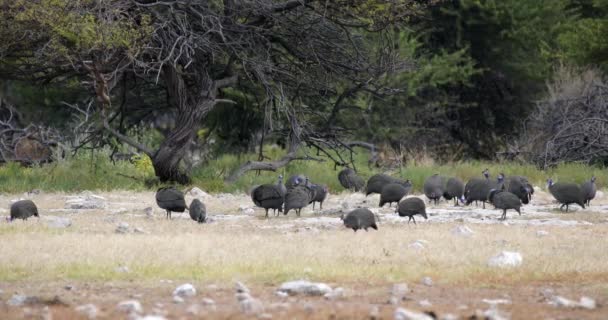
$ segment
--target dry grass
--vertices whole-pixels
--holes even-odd
[[[578,227],[548,227],[549,235],[540,239],[536,234],[538,228],[522,226],[486,225],[472,226],[476,234],[469,238],[452,235],[450,231],[456,224],[421,224],[414,226],[381,225],[380,231],[354,233],[346,229],[324,230],[317,232],[294,232],[293,219],[241,221],[199,225],[187,220],[167,221],[162,219],[148,220],[140,216],[122,215],[119,220],[141,227],[150,234],[114,234],[116,223],[105,222],[102,215],[82,215],[72,217],[75,225],[65,230],[48,229],[42,221],[33,220],[0,225],[0,281],[21,280],[42,281],[62,279],[93,280],[133,279],[142,280],[175,279],[194,279],[202,281],[218,281],[240,279],[253,283],[272,283],[302,277],[323,281],[338,282],[365,281],[376,282],[415,281],[424,276],[431,276],[436,282],[487,285],[514,284],[530,281],[549,281],[585,283],[608,279],[608,245],[605,240],[608,235],[608,225]],[[512,270],[497,270],[486,266],[488,258],[502,250],[520,251],[524,258],[523,266]],[[407,246],[418,238],[428,241],[427,249],[419,251]],[[131,273],[119,273],[114,269],[123,265],[129,266]],[[279,225],[285,228],[264,228]]]

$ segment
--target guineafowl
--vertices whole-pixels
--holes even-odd
[[[590,201],[595,198],[596,192],[596,187],[595,183],[597,177],[593,176],[592,177],[589,181],[584,182],[581,186],[581,190],[582,190],[585,203],[585,205],[590,206]]]
[[[369,209],[365,208],[358,208],[346,214],[341,216],[345,227],[350,228],[355,232],[360,229],[363,229],[368,232],[368,228],[372,228],[378,230],[376,222],[375,216]]]
[[[21,219],[26,220],[32,216],[39,217],[38,209],[34,202],[30,200],[21,200],[12,204],[10,208],[10,221],[17,219]]]
[[[311,200],[311,201],[313,205],[313,211],[315,206],[315,202],[319,202],[321,211],[322,209],[322,205],[327,196],[328,192],[328,187],[325,185],[320,185],[314,184],[310,187],[313,189],[313,196]]]
[[[426,196],[429,200],[434,202],[436,206],[440,198],[444,195],[446,182],[445,178],[436,173],[426,179],[423,186],[423,190]]]
[[[286,189],[291,189],[303,183],[307,180],[307,177],[301,174],[297,175],[294,175],[288,178],[285,184]]]
[[[253,189],[251,193],[251,197],[253,201],[256,206],[261,207],[265,209],[265,217],[268,218],[268,209],[273,209],[275,216],[277,215],[276,211],[282,212],[282,209],[286,193],[286,188],[283,184],[283,176],[279,175],[278,179],[277,184],[265,184],[257,187]]]
[[[399,202],[397,209],[397,213],[402,217],[409,217],[408,222],[412,221],[416,224],[415,220],[414,215],[420,215],[426,219],[428,219],[426,212],[426,208],[425,204],[423,200],[417,197],[410,197],[403,200]]]
[[[190,216],[192,220],[199,222],[197,223],[202,223],[206,222],[206,208],[204,204],[198,199],[194,199],[191,203],[188,211]]]
[[[379,206],[383,207],[384,204],[388,203],[390,207],[393,202],[398,203],[402,198],[408,194],[411,189],[411,184],[408,179],[408,187],[401,184],[395,183],[390,183],[385,185],[382,189],[380,197]]]
[[[477,201],[481,201],[483,209],[485,209],[485,205],[488,196],[491,189],[501,190],[504,184],[504,176],[502,173],[498,176],[496,181],[491,181],[489,178],[489,173],[487,168],[483,172],[484,178],[480,179],[476,178],[471,179],[465,186],[464,193],[465,200],[467,205],[471,204],[474,200],[477,204]]]
[[[458,207],[459,200],[463,199],[464,191],[464,185],[463,181],[455,177],[451,177],[453,178],[449,178],[446,184],[446,188],[443,195],[446,200],[450,200],[454,197],[454,205]]]
[[[296,186],[291,189],[288,189],[285,197],[284,210],[284,215],[287,215],[290,210],[293,208],[299,218],[301,209],[309,204],[314,197],[314,193],[313,189],[309,185],[307,177],[304,183]]]
[[[572,183],[554,183],[552,179],[548,179],[547,182],[549,191],[557,201],[561,204],[560,209],[561,211],[565,205],[566,207],[566,212],[568,212],[569,206],[571,204],[577,204],[583,208],[585,208],[584,199],[580,186],[576,184]]]
[[[187,207],[185,200],[184,193],[174,187],[163,187],[158,189],[156,193],[156,201],[159,207],[166,210],[167,214],[167,219],[171,219],[171,212],[184,212]]]
[[[523,204],[528,204],[530,200],[530,195],[531,191],[530,185],[526,177],[518,176],[510,176],[506,181],[506,186],[505,190],[516,195],[520,199]]]
[[[369,178],[366,187],[366,196],[373,193],[378,193],[379,195],[382,191],[382,188],[386,185],[391,183],[395,183],[400,184],[405,187],[411,187],[409,180],[405,181],[398,179],[392,177],[385,174],[377,174]]]
[[[521,204],[521,200],[517,195],[507,191],[503,191],[495,189],[493,189],[489,192],[488,201],[494,205],[498,209],[502,209],[503,213],[500,220],[506,220],[506,210],[510,209],[516,210],[521,216],[521,210],[520,212]]]
[[[365,181],[359,176],[357,174],[352,168],[346,168],[340,171],[338,175],[338,179],[340,183],[345,189],[349,189],[353,190],[357,192],[363,189],[365,185]]]

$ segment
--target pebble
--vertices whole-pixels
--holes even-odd
[[[340,299],[344,297],[344,289],[340,287],[334,289],[330,292],[325,294],[324,297],[325,299],[330,300],[335,300]]]
[[[505,268],[512,267],[517,267],[521,265],[523,261],[522,255],[519,252],[503,251],[495,256],[491,257],[488,261],[488,266],[493,267]]]
[[[24,305],[27,300],[27,296],[18,294],[14,294],[7,302],[8,305],[11,306],[19,306]]]
[[[61,228],[66,228],[72,225],[72,221],[68,218],[57,217],[53,217],[47,222],[47,226],[51,228],[56,228],[60,229]]]
[[[250,291],[247,286],[245,286],[242,282],[238,281],[235,284],[235,288],[237,293],[249,293]]]
[[[122,222],[120,222],[115,231],[117,233],[121,234],[125,234],[130,232],[130,228],[128,223]]]
[[[196,295],[196,291],[195,287],[191,284],[190,283],[186,283],[179,286],[173,291],[173,296],[184,297],[191,297],[195,295]]]
[[[413,311],[403,308],[397,308],[394,313],[394,319],[397,320],[434,320],[432,317],[426,314]]]
[[[142,313],[143,309],[140,302],[136,300],[127,300],[121,302],[117,305],[117,309],[124,312],[129,313]]]
[[[290,295],[294,295],[301,294],[315,296],[322,296],[328,293],[332,292],[332,288],[324,283],[314,283],[309,281],[303,280],[298,280],[296,281],[292,281],[286,282],[281,285],[278,290],[280,292],[284,292]]]
[[[422,278],[421,283],[426,286],[433,286],[433,281],[431,277],[430,277],[427,276]]]
[[[543,230],[539,230],[536,232],[536,236],[539,237],[543,237],[549,235],[549,233],[547,231]]]
[[[469,237],[473,235],[474,233],[469,227],[464,225],[460,225],[452,229],[451,233],[455,235],[466,237]]]
[[[97,317],[98,313],[98,308],[93,304],[86,304],[84,305],[76,306],[75,311],[84,315],[89,319],[94,319]]]
[[[130,269],[126,266],[120,266],[114,269],[114,271],[118,273],[129,273],[130,271]]]
[[[422,307],[431,307],[432,305],[432,303],[428,300],[424,299],[426,300],[422,300],[417,303]]]

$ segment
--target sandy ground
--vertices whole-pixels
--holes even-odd
[[[263,219],[264,211],[256,207],[252,214],[252,204],[248,195],[216,194],[188,194],[187,202],[197,196],[205,203],[212,223],[201,226],[191,221],[187,213],[174,215],[174,221],[166,221],[163,211],[155,206],[154,193],[112,192],[95,194],[103,198],[104,208],[84,210],[66,208],[66,201],[77,195],[43,193],[0,196],[0,217],[7,216],[11,201],[21,198],[33,199],[40,208],[41,218],[2,224],[0,228],[0,266],[8,270],[25,270],[24,276],[3,274],[0,283],[0,319],[86,319],[84,315],[76,311],[77,306],[93,302],[99,310],[97,319],[125,319],[130,317],[116,308],[117,303],[134,298],[143,304],[143,315],[160,315],[170,319],[248,319],[252,318],[295,319],[392,319],[396,308],[405,307],[412,310],[433,312],[439,319],[450,314],[466,320],[494,308],[506,319],[608,319],[608,254],[608,198],[601,193],[588,210],[575,207],[572,213],[560,213],[549,195],[538,189],[531,204],[524,207],[522,216],[510,211],[506,222],[498,220],[501,213],[488,207],[456,207],[444,201],[437,206],[427,204],[428,220],[419,218],[417,227],[394,215],[394,208],[377,208],[378,197],[347,193],[330,195],[321,209],[304,208],[302,217],[296,218],[294,213]],[[45,252],[54,249],[61,253],[55,234],[64,232],[46,226],[57,218],[68,218],[72,224],[64,231],[77,241],[94,245],[91,234],[111,241],[129,241],[154,244],[164,241],[163,234],[188,234],[172,242],[176,247],[198,238],[198,233],[236,238],[236,242],[220,248],[230,257],[230,246],[239,247],[240,242],[293,239],[308,239],[301,250],[325,258],[315,268],[321,269],[324,264],[332,266],[331,249],[320,249],[329,241],[358,237],[355,246],[403,238],[405,242],[399,248],[407,250],[412,241],[425,235],[437,242],[437,254],[449,256],[450,242],[468,241],[448,235],[455,227],[465,225],[484,235],[472,240],[490,244],[492,253],[501,248],[524,251],[524,259],[534,254],[536,244],[531,244],[538,231],[548,231],[553,248],[538,247],[539,257],[550,257],[552,251],[558,254],[555,265],[535,261],[532,268],[522,268],[529,276],[522,277],[509,270],[505,275],[479,267],[480,273],[488,272],[487,278],[474,276],[476,270],[454,271],[455,276],[442,278],[441,272],[449,274],[454,260],[427,258],[434,284],[421,284],[419,273],[407,269],[405,273],[393,272],[382,263],[398,265],[420,253],[394,254],[385,251],[386,260],[381,260],[382,254],[361,262],[360,268],[368,268],[367,264],[379,264],[378,270],[388,270],[386,276],[367,277],[354,270],[329,276],[323,271],[318,273],[331,287],[344,287],[344,296],[337,299],[304,296],[280,297],[274,293],[282,281],[294,276],[288,269],[284,277],[257,278],[254,264],[251,276],[246,276],[248,268],[216,276],[192,276],[176,271],[173,277],[139,275],[137,267],[128,276],[94,275],[75,276],[57,271],[74,262],[57,259]],[[380,231],[354,233],[343,229],[339,214],[360,206],[370,207],[380,218]],[[234,282],[243,278],[251,290],[251,294],[263,304],[264,310],[255,315],[243,313],[235,297]],[[576,307],[558,307],[551,304],[554,294],[578,301],[583,295],[593,298],[598,306],[592,310]],[[191,283],[198,289],[198,294],[182,303],[174,303],[171,293],[178,284]],[[391,302],[391,286],[407,281],[409,289],[404,298]],[[16,293],[36,298],[21,306],[10,306],[8,300]],[[137,226],[143,235],[132,232],[126,236],[114,233],[121,222],[127,222],[132,230]],[[49,243],[8,245],[12,241],[24,241],[39,237]],[[171,248],[134,246],[130,250],[157,250],[162,254]],[[87,257],[103,265],[103,259],[115,259],[111,254]],[[508,233],[530,235],[520,243]],[[235,258],[225,263],[242,264],[248,257]],[[569,253],[582,264],[567,264]],[[587,251],[588,243],[597,244],[597,250]],[[345,261],[344,266],[351,268],[359,262]],[[29,257],[22,252],[26,249],[36,252]],[[260,260],[269,259],[265,251],[260,253]],[[211,307],[202,299],[212,299],[215,303]],[[345,259],[349,254],[341,253],[335,259]],[[193,253],[185,259],[201,259]],[[272,247],[268,251],[279,251],[280,246]],[[335,250],[352,248],[336,246]],[[151,206],[153,214],[145,212]],[[28,268],[30,262],[38,266]],[[463,250],[472,251],[472,246]]]

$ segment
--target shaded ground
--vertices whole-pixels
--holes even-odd
[[[28,196],[40,206],[42,218],[0,224],[0,319],[42,318],[77,319],[85,317],[74,310],[76,306],[93,302],[99,309],[99,319],[128,318],[117,310],[116,303],[133,298],[142,302],[145,314],[159,314],[171,319],[209,318],[250,319],[251,315],[242,313],[235,296],[234,281],[243,280],[264,306],[263,317],[310,319],[370,319],[370,311],[376,318],[391,319],[397,306],[420,311],[433,311],[439,316],[450,314],[466,318],[492,308],[490,302],[501,302],[495,307],[509,319],[606,319],[608,298],[608,201],[603,196],[593,202],[591,208],[570,213],[559,213],[547,194],[539,191],[522,216],[510,212],[506,223],[498,220],[499,211],[477,207],[455,208],[444,202],[437,207],[429,206],[430,220],[408,225],[389,208],[375,209],[381,220],[379,231],[353,233],[343,228],[337,214],[358,206],[377,207],[378,198],[346,193],[330,196],[321,210],[304,209],[301,219],[293,214],[263,219],[263,210],[257,209],[250,215],[251,201],[247,195],[195,195],[205,201],[213,223],[197,225],[184,213],[173,221],[165,221],[163,212],[155,206],[153,193],[112,192],[99,194],[104,200],[105,208],[85,210],[65,209],[71,195],[51,194],[0,196],[0,208],[8,208],[11,200]],[[274,293],[282,281],[305,278],[345,289],[344,297],[334,300],[317,297],[279,297]],[[524,265],[513,269],[492,269],[487,266],[487,258],[502,250],[522,252]],[[593,297],[599,306],[593,310],[552,306],[546,289],[558,295],[577,301],[583,296]],[[171,293],[178,285],[191,282],[198,290],[197,295],[180,304],[174,303]],[[408,283],[409,289],[404,300],[390,305],[390,290],[394,283]],[[7,301],[16,293],[37,297],[39,302],[22,306],[8,306]],[[57,218],[68,218],[72,225],[64,229],[49,226]],[[473,231],[472,236],[453,233],[456,226],[469,226]],[[115,233],[117,226],[122,222],[130,224],[127,234]],[[422,276],[431,276],[433,286],[420,284]],[[203,298],[215,300],[214,306],[205,305]],[[146,207],[153,207],[153,216],[146,213]],[[8,209],[0,209],[0,215],[8,215]],[[421,239],[422,248],[412,244]]]

